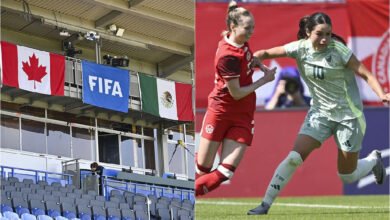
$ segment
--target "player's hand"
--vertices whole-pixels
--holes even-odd
[[[261,69],[262,70],[261,66],[263,65],[258,57],[253,57],[253,59],[251,63],[251,68],[255,68],[257,67]]]
[[[384,95],[380,97],[383,103],[388,104],[390,104],[390,93],[388,93],[384,94]]]
[[[266,70],[265,68],[263,79],[268,82],[273,81],[275,78],[276,69],[278,68],[274,67],[273,69],[269,69],[268,66]]]

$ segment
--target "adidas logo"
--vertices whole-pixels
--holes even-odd
[[[270,186],[275,189],[278,190],[280,190],[280,185],[272,184]]]
[[[349,141],[348,139],[347,141],[342,144],[349,147],[351,147],[352,146],[350,142]]]

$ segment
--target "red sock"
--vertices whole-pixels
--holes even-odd
[[[203,195],[215,189],[223,182],[229,179],[233,174],[235,170],[235,167],[231,165],[227,164],[222,164],[218,166],[218,168],[210,173],[204,175],[199,177],[195,182],[195,192],[196,196],[201,195]]]

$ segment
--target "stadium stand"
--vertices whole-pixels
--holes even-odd
[[[115,183],[118,188],[108,186],[104,187],[111,190],[107,193],[108,197],[97,195],[91,191],[79,194],[72,189],[73,193],[67,191],[74,187],[65,186],[61,184],[53,184],[49,187],[41,181],[34,182],[22,180],[10,176],[2,179],[1,186],[1,212],[6,218],[29,219],[40,219],[44,220],[57,219],[63,217],[69,219],[77,218],[86,220],[89,219],[97,219],[101,220],[108,219],[114,220],[119,219],[134,219],[135,216],[139,219],[171,219],[191,219],[193,216],[194,205],[189,191],[187,197],[189,198],[174,197],[172,193],[157,195],[158,190],[151,186],[149,191],[143,190],[146,194],[128,191],[121,189],[119,184],[123,184],[123,188],[133,188],[136,192],[137,186],[131,187],[124,181],[108,180],[107,182]],[[25,171],[22,169],[16,169],[12,168],[12,172],[1,172],[6,175],[15,174]],[[161,192],[170,191],[168,187],[164,189],[161,187]],[[60,193],[60,196],[51,195],[56,192]],[[3,171],[11,168],[0,167]],[[33,188],[37,190],[23,190]],[[180,192],[181,196],[187,192]],[[57,191],[52,191],[54,186]]]

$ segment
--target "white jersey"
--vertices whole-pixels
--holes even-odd
[[[312,46],[312,42],[308,39],[306,40],[302,39],[285,45],[284,47],[288,56],[296,59],[301,75],[308,87],[312,97],[312,107],[318,110],[325,115],[331,120],[339,122],[340,121],[361,117],[363,108],[354,74],[354,72],[346,67],[349,60],[352,55],[352,51],[340,42],[331,40],[327,48],[321,51],[315,51]]]

